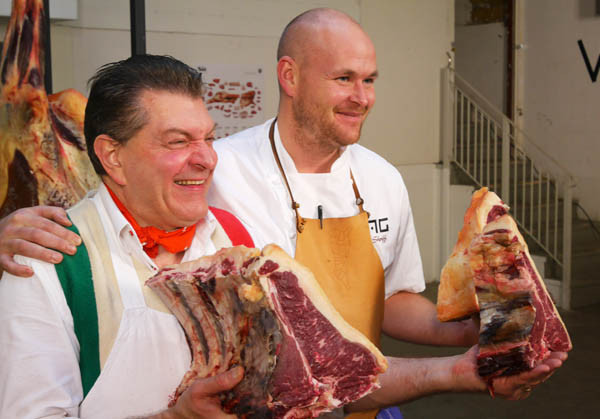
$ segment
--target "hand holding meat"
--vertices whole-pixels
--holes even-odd
[[[457,392],[461,390],[473,392],[488,392],[493,397],[497,397],[509,400],[520,400],[529,396],[534,388],[545,381],[559,368],[567,358],[567,352],[554,352],[547,358],[534,368],[530,370],[514,375],[501,376],[490,379],[483,378],[478,373],[478,356],[479,348],[476,344],[460,357],[452,369],[456,377],[457,382],[454,388]]]
[[[533,369],[514,376],[499,377],[492,380],[492,384],[489,388],[491,393],[493,390],[493,395],[510,400],[518,400],[523,399],[529,396],[534,388],[548,379],[566,360],[569,355],[565,352],[552,352],[548,357]]]
[[[57,263],[62,260],[62,256],[59,252],[73,254],[76,246],[80,244],[81,239],[74,233],[60,226],[67,226],[71,224],[67,217],[64,209],[59,207],[45,206],[39,206],[30,208],[22,208],[0,220],[0,272],[3,270],[16,276],[28,277],[33,274],[31,269],[14,261],[13,256],[17,254],[51,263]]]
[[[235,418],[237,416],[227,414],[223,412],[218,394],[224,391],[229,390],[239,383],[243,376],[243,370],[240,366],[226,372],[207,378],[196,379],[190,387],[183,393],[174,406],[163,412],[148,418],[149,419],[200,419],[204,418],[209,419]]]

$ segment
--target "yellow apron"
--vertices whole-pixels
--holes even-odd
[[[361,211],[357,215],[343,218],[310,219],[301,217],[298,211],[299,205],[294,199],[275,147],[274,138],[274,121],[270,128],[269,137],[274,155],[292,201],[292,208],[295,212],[297,224],[297,235],[295,259],[312,270],[317,280],[336,309],[348,323],[368,337],[375,345],[379,346],[384,307],[384,271],[378,254],[372,243],[368,221],[368,214],[363,208],[363,202],[351,172],[350,172],[357,205]],[[363,418],[374,418],[377,411],[353,414],[347,417],[354,419]]]

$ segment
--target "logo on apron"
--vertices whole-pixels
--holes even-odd
[[[387,234],[389,231],[389,227],[388,216],[383,218],[375,219],[371,219],[368,221],[371,234],[372,242],[375,243],[380,242],[385,243],[387,240]],[[379,234],[384,233],[386,234]]]

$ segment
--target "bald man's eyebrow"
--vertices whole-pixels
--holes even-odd
[[[358,77],[359,75],[356,71],[349,69],[340,69],[342,70],[330,72],[332,76],[339,77],[340,75],[352,77]],[[364,78],[376,78],[380,75],[379,74],[378,70],[376,70],[370,74]]]

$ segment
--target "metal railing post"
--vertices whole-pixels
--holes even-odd
[[[444,168],[448,168],[452,159],[452,149],[454,141],[453,137],[454,131],[453,127],[454,127],[453,121],[454,117],[453,112],[454,108],[453,103],[453,96],[451,76],[451,68],[442,68],[442,84],[441,88],[442,96],[441,98],[442,102],[442,124],[440,128],[441,130],[441,161],[443,162]]]
[[[565,310],[570,310],[571,306],[571,267],[572,245],[572,193],[573,191],[571,179],[567,177],[564,183],[564,190],[563,203],[564,207],[563,214],[563,259],[561,299],[561,305]]]
[[[441,229],[440,246],[438,252],[438,272],[440,272],[447,258],[452,247],[450,235],[450,166],[453,156],[453,149],[455,142],[455,128],[456,120],[454,101],[455,103],[455,92],[452,80],[452,69],[448,67],[442,69],[441,80],[441,125],[440,130],[442,171],[441,169],[440,204],[440,212]]]
[[[510,125],[510,121],[505,115],[502,119],[502,142],[501,165],[501,198],[506,204],[510,205],[509,192],[510,194]]]

